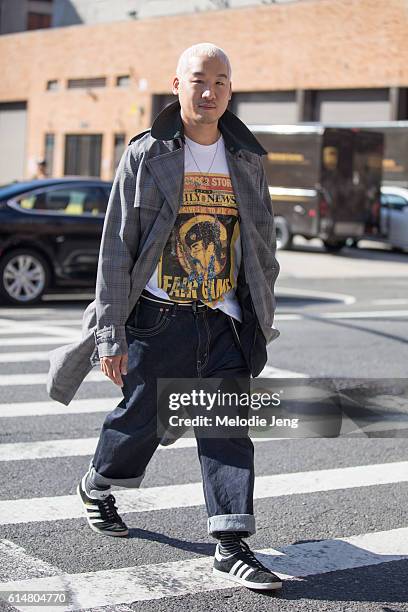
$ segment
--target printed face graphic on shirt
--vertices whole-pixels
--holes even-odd
[[[234,246],[239,234],[238,211],[235,197],[229,176],[220,174],[200,174],[189,172],[185,174],[183,203],[158,266],[158,286],[166,291],[170,299],[180,302],[198,299],[213,306],[219,301],[223,301],[223,295],[234,287]]]

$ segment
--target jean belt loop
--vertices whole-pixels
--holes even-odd
[[[177,311],[177,304],[175,301],[172,305],[171,310],[171,315],[172,317],[176,317]]]

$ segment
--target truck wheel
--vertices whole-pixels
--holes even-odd
[[[325,247],[328,252],[332,252],[332,253],[340,251],[345,245],[347,241],[343,240],[336,241],[326,240],[328,241],[323,241]]]
[[[45,292],[50,282],[51,275],[50,268],[44,257],[34,250],[27,247],[28,248],[20,248],[6,253],[0,261],[0,298],[2,302],[14,305],[31,305],[39,302],[42,296]]]
[[[288,223],[285,218],[280,217],[275,218],[276,238],[276,246],[277,250],[290,249],[292,245],[293,237]]]

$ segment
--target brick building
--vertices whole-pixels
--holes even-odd
[[[408,29],[408,0],[305,0],[275,4],[260,4],[190,13],[51,28],[0,36],[0,183],[32,175],[37,157],[46,156],[54,177],[69,174],[94,174],[111,179],[123,147],[132,136],[149,127],[153,116],[171,97],[171,83],[177,59],[183,49],[196,42],[210,41],[223,47],[231,58],[234,95],[230,106],[246,123],[291,123],[314,120],[333,121],[386,121],[392,119],[407,119],[408,51],[406,44]]]

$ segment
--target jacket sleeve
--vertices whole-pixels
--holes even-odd
[[[276,226],[274,216],[273,203],[270,195],[268,182],[262,161],[260,158],[260,191],[263,203],[268,212],[268,237],[267,247],[264,253],[263,261],[265,276],[270,293],[273,306],[272,312],[270,314],[270,322],[271,328],[262,330],[268,336],[267,341],[269,342],[279,336],[280,332],[273,325],[274,318],[276,307],[275,284],[280,271],[280,265],[276,257]]]
[[[139,161],[135,154],[135,145],[129,145],[125,150],[118,166],[108,202],[103,228],[98,261],[95,296],[96,300],[96,317],[97,323],[94,335],[98,350],[99,357],[126,354],[128,349],[125,332],[125,324],[129,315],[128,309],[131,284],[131,273],[138,249],[140,228],[139,219],[139,208],[134,206],[137,174]]]

